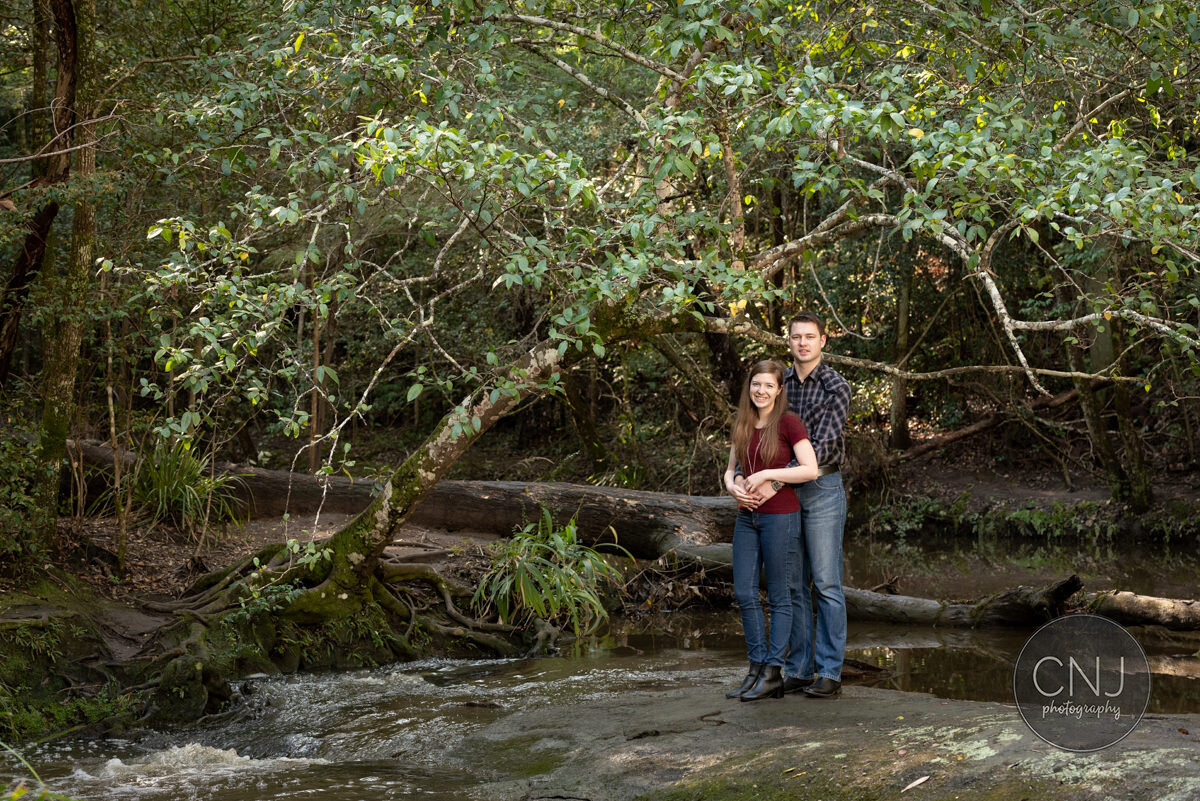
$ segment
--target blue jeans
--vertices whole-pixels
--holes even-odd
[[[796,513],[774,514],[739,510],[735,523],[732,551],[735,595],[740,611],[749,661],[782,667],[792,626],[793,606],[790,588],[790,575],[798,557],[800,514]],[[769,644],[766,633],[766,624],[759,597],[760,573],[765,575],[771,620]]]
[[[840,471],[795,486],[795,490],[801,505],[800,558],[792,565],[791,582],[793,613],[790,648],[784,671],[786,676],[804,678],[825,677],[840,681],[846,641],[846,607],[843,586],[843,559],[842,546],[846,509],[846,499]],[[813,597],[816,601],[815,636],[813,629]]]

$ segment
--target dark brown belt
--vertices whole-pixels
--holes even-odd
[[[818,471],[818,477],[828,475],[840,471],[840,465],[832,464],[828,465],[819,466]]]

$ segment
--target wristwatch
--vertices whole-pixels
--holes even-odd
[[[776,480],[770,481],[772,489],[776,492],[780,491],[783,488],[784,484],[783,482]]]

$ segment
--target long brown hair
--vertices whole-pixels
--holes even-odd
[[[764,360],[753,365],[743,384],[732,434],[733,446],[736,457],[743,469],[749,472],[749,444],[759,418],[757,409],[751,400],[750,387],[752,379],[759,374],[772,374],[777,380],[780,391],[761,431],[757,452],[761,459],[757,462],[759,468],[772,464],[778,452],[779,438],[779,421],[788,409],[788,405],[784,381],[785,366],[780,362],[775,360]]]

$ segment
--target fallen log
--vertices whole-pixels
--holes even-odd
[[[560,525],[574,516],[580,541],[586,544],[616,543],[638,558],[674,560],[683,566],[703,568],[717,575],[729,575],[732,562],[730,545],[736,509],[731,497],[693,496],[571,484],[492,481],[440,481],[408,519],[414,525],[451,531],[462,530],[504,536],[541,516],[541,507],[549,508]],[[1067,612],[1067,599],[1083,585],[1075,576],[1042,588],[1019,587],[973,602],[950,602],[852,589],[845,591],[850,619],[950,627],[1030,626]],[[243,475],[241,489],[253,503],[251,516],[264,517],[315,512],[319,507],[326,512],[357,513],[370,501],[374,485],[340,476],[322,477],[222,464],[221,469]],[[1126,625],[1155,625],[1174,630],[1200,631],[1200,601],[1155,598],[1126,592],[1101,592],[1088,595],[1083,608]],[[89,465],[111,469],[112,453],[106,446],[76,444],[73,451]]]
[[[575,518],[578,538],[586,544],[616,543],[638,558],[656,559],[666,554],[677,554],[696,563],[718,567],[729,565],[728,548],[708,547],[731,537],[737,509],[732,497],[693,496],[564,483],[537,483],[498,481],[441,481],[433,487],[409,518],[410,525],[454,531],[461,530],[505,536],[529,522],[539,520],[542,506],[550,509],[558,525]],[[218,471],[240,477],[234,488],[247,505],[250,518],[265,518],[317,512],[356,514],[368,505],[376,488],[372,482],[340,476],[321,477],[220,463]],[[111,471],[112,451],[105,445],[72,442],[72,456],[102,471]]]
[[[1200,601],[1145,596],[1123,591],[1106,591],[1087,594],[1084,607],[1092,613],[1106,617],[1124,625],[1156,625],[1175,630],[1200,630]]]
[[[638,558],[655,559],[672,554],[687,560],[717,567],[731,565],[727,541],[731,538],[737,508],[732,498],[682,495],[562,483],[536,483],[489,481],[441,481],[409,520],[417,525],[448,530],[466,530],[506,535],[528,522],[539,518],[542,506],[550,509],[560,524],[574,517],[580,541],[592,545],[613,541]]]
[[[328,513],[357,514],[370,502],[374,488],[374,482],[342,476],[321,477],[279,470],[271,470],[227,463],[217,463],[217,473],[239,477],[230,487],[253,519],[279,517],[286,513],[293,515],[311,514],[319,510]],[[108,445],[81,441],[70,441],[67,446],[70,456],[92,470],[86,471],[87,481],[86,491],[89,498],[99,497],[108,488],[113,464],[113,451]],[[131,473],[135,460],[135,455],[127,451],[122,453],[124,463],[123,472],[127,475]]]
[[[972,602],[950,602],[896,595],[887,595],[866,590],[846,589],[847,614],[849,619],[923,625],[973,628],[995,626],[1027,626],[1045,622],[1066,612],[1068,599],[1084,586],[1079,578],[1073,575],[1045,587],[1018,587]]]

